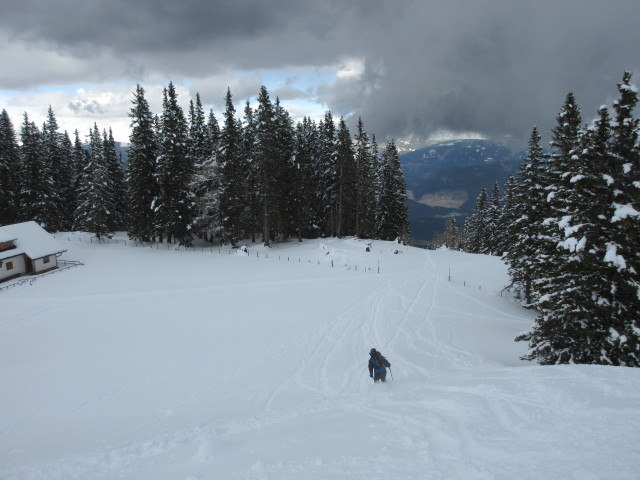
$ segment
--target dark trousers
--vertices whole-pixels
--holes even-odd
[[[382,382],[386,382],[386,369],[385,371],[377,373],[374,374],[374,382],[376,383],[380,381]]]

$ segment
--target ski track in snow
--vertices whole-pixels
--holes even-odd
[[[16,444],[0,455],[0,480],[107,479],[114,478],[203,480],[211,478],[264,479],[469,479],[630,479],[636,476],[640,392],[637,387],[620,394],[620,387],[639,374],[615,369],[541,368],[511,360],[505,365],[482,344],[471,341],[463,329],[472,326],[479,337],[486,324],[498,329],[511,322],[510,332],[528,324],[532,316],[486,289],[465,288],[447,278],[449,263],[483,260],[451,253],[443,263],[442,253],[405,248],[402,255],[381,257],[402,264],[409,254],[413,266],[381,274],[309,270],[307,274],[292,275],[302,267],[294,263],[269,263],[282,277],[210,285],[198,276],[190,287],[129,289],[114,287],[103,293],[85,291],[29,297],[23,293],[0,299],[0,305],[17,313],[0,321],[0,335],[18,335],[50,324],[58,311],[68,316],[70,300],[82,308],[108,309],[114,304],[134,309],[174,297],[199,309],[212,296],[220,299],[238,294],[238,288],[268,296],[285,288],[305,297],[304,288],[324,288],[314,295],[340,295],[347,279],[363,283],[340,300],[342,308],[326,307],[333,314],[313,324],[289,323],[293,333],[275,327],[282,318],[277,302],[262,321],[273,323],[275,331],[260,341],[216,359],[200,357],[186,348],[175,351],[195,357],[166,364],[165,371],[142,365],[138,373],[95,386],[91,393],[71,394],[52,406],[14,418],[0,417],[0,447]],[[375,346],[390,360],[395,377],[384,384],[372,384],[367,371],[368,350]],[[363,244],[324,240],[316,250],[334,255],[337,263],[354,264],[346,247]],[[30,435],[62,435],[60,449],[42,439],[47,454],[29,446]],[[265,268],[265,263],[250,263],[236,256],[218,262],[242,262],[250,273]],[[171,347],[172,328],[157,334],[164,348]],[[269,333],[254,322],[245,335]],[[128,424],[118,418],[118,408],[130,409]],[[46,281],[41,280],[36,291],[46,292]],[[91,254],[104,246],[83,246]],[[609,445],[606,457],[601,456],[602,445]],[[145,333],[146,322],[134,327]],[[66,423],[70,428],[61,432],[56,429]],[[20,391],[11,392],[19,403]],[[9,379],[11,370],[0,370]]]

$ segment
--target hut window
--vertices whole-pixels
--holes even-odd
[[[12,270],[13,268],[13,262],[6,262],[6,269],[8,270]]]
[[[45,264],[50,262],[50,257],[46,256],[48,257],[44,257],[43,259],[43,263]]]

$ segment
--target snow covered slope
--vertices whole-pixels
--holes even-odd
[[[534,315],[500,292],[507,282],[506,269],[497,258],[446,251],[428,251],[375,241],[371,252],[365,252],[365,243],[353,239],[294,242],[267,249],[249,246],[248,255],[234,251],[178,251],[81,242],[72,235],[57,238],[69,249],[63,258],[84,261],[85,265],[0,293],[0,479],[181,479],[357,479],[638,479],[640,427],[640,370],[586,366],[539,367],[517,359],[526,350],[512,339],[531,324]],[[371,346],[380,349],[392,364],[393,382],[373,385],[365,368]]]

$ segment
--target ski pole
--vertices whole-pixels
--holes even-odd
[[[394,381],[392,371],[390,366],[389,368],[390,374],[393,382],[393,379]]]

